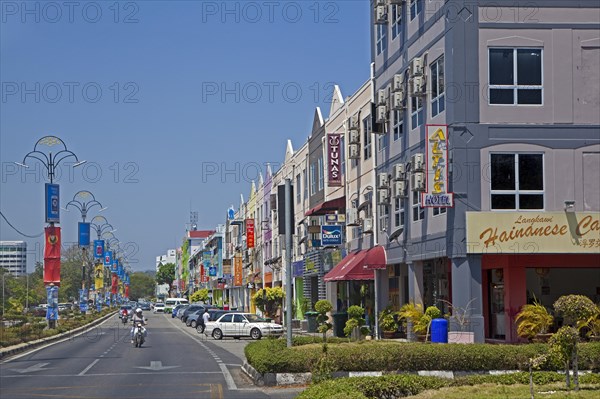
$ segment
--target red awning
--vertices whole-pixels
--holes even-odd
[[[385,269],[387,260],[385,248],[381,246],[377,246],[367,250],[361,250],[353,252],[348,255],[329,272],[324,277],[325,282],[360,280],[374,280],[374,275],[373,269]]]
[[[338,198],[324,202],[311,209],[305,213],[305,216],[315,216],[324,215],[330,212],[337,211],[345,212],[345,196]]]

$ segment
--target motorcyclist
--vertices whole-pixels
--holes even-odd
[[[128,310],[125,308],[124,307],[121,311],[121,317],[127,319],[128,317]]]
[[[137,308],[132,318],[131,339],[131,343],[133,343],[134,332],[137,322],[141,322],[142,326],[146,325],[146,321],[144,317],[143,318],[142,310],[141,308]],[[148,336],[147,335],[147,332],[144,328],[144,337]]]

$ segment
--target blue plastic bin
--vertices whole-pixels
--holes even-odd
[[[440,318],[432,320],[431,325],[431,342],[442,343],[448,343],[448,321],[443,318]]]

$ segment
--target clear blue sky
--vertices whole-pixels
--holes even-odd
[[[59,2],[0,2],[2,9],[0,31],[0,79],[2,83],[0,119],[0,160],[2,167],[0,209],[16,227],[27,234],[40,234],[44,226],[44,177],[37,161],[28,159],[29,171],[15,171],[13,161],[21,161],[38,139],[46,135],[58,135],[79,158],[89,161],[68,177],[66,166],[60,182],[62,207],[79,190],[90,190],[107,209],[102,214],[119,230],[114,233],[121,242],[135,243],[140,251],[131,255],[133,270],[153,269],[155,257],[181,244],[191,209],[199,212],[199,229],[210,229],[223,222],[228,206],[239,204],[240,192],[247,199],[251,179],[257,176],[256,165],[281,164],[288,137],[297,149],[308,137],[315,107],[319,105],[327,118],[333,82],[340,85],[344,97],[352,94],[369,76],[369,1],[331,1],[250,2],[238,1],[152,1],[120,2],[117,10],[113,1],[80,2],[72,8]],[[78,213],[62,211],[63,242],[76,242]],[[35,260],[41,260],[43,238],[28,239],[30,271]],[[0,240],[24,239],[0,219]],[[222,167],[240,171],[221,178]],[[214,176],[206,173],[217,165]]]

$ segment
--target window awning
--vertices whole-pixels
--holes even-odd
[[[325,282],[345,281],[370,280],[374,280],[374,269],[382,269],[386,268],[387,257],[386,256],[385,248],[381,246],[377,246],[367,250],[361,250],[350,253],[329,272],[324,277]]]
[[[336,211],[340,211],[345,214],[346,201],[344,195],[343,197],[337,198],[332,200],[326,201],[316,206],[305,213],[305,216],[317,216],[324,215],[331,212]]]

